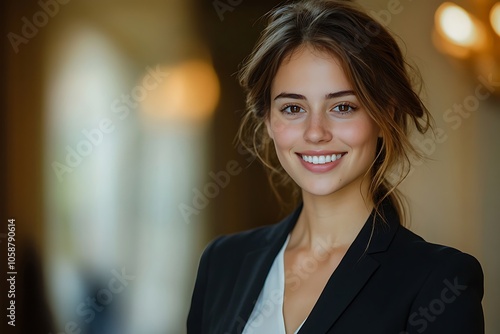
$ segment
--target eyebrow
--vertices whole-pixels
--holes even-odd
[[[302,100],[308,100],[305,96],[300,94],[290,93],[289,93],[284,92],[279,94],[273,99],[276,100],[282,98],[288,98]],[[342,91],[339,91],[334,93],[330,93],[326,95],[325,96],[326,99],[330,99],[351,95],[356,95],[354,91],[352,90],[346,90]]]

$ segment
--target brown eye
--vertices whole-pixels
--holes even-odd
[[[288,105],[283,108],[282,109],[281,111],[286,114],[296,114],[305,112],[300,106],[294,105]]]
[[[344,112],[348,112],[350,107],[347,105],[340,105],[339,107],[339,111]]]
[[[344,104],[340,104],[334,107],[332,110],[341,115],[346,115],[351,113],[357,109],[358,108],[354,106],[349,104],[350,103],[342,103]]]

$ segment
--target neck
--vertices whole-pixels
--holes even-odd
[[[331,247],[349,247],[356,237],[369,216],[374,206],[368,194],[368,187],[362,187],[366,182],[351,185],[348,190],[347,188],[326,196],[319,196],[303,191],[303,208],[291,236],[290,245],[310,249],[314,248],[313,245],[324,244],[326,240]]]

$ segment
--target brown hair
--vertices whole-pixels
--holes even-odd
[[[409,140],[409,131],[414,128],[423,134],[431,127],[432,117],[413,88],[409,72],[414,70],[405,61],[399,46],[389,32],[380,24],[348,1],[308,0],[284,5],[273,10],[267,15],[268,23],[253,51],[245,62],[239,73],[240,82],[246,93],[246,110],[237,137],[243,146],[262,161],[268,168],[268,173],[273,189],[278,194],[274,185],[293,185],[298,195],[298,188],[280,165],[270,139],[265,128],[265,122],[269,115],[271,99],[270,92],[272,82],[282,61],[295,50],[305,44],[314,48],[334,55],[340,62],[360,101],[374,121],[380,127],[382,135],[377,146],[377,154],[370,169],[371,183],[369,187],[369,193],[377,211],[383,200],[389,198],[398,211],[400,221],[404,223],[405,209],[403,198],[396,188],[407,176],[411,167],[411,156],[422,157]],[[396,180],[389,180],[390,176]]]

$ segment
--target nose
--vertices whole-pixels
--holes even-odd
[[[308,119],[305,124],[304,139],[311,143],[316,143],[327,142],[332,139],[332,132],[329,125],[329,121],[324,113],[315,113],[317,114],[310,113]]]

